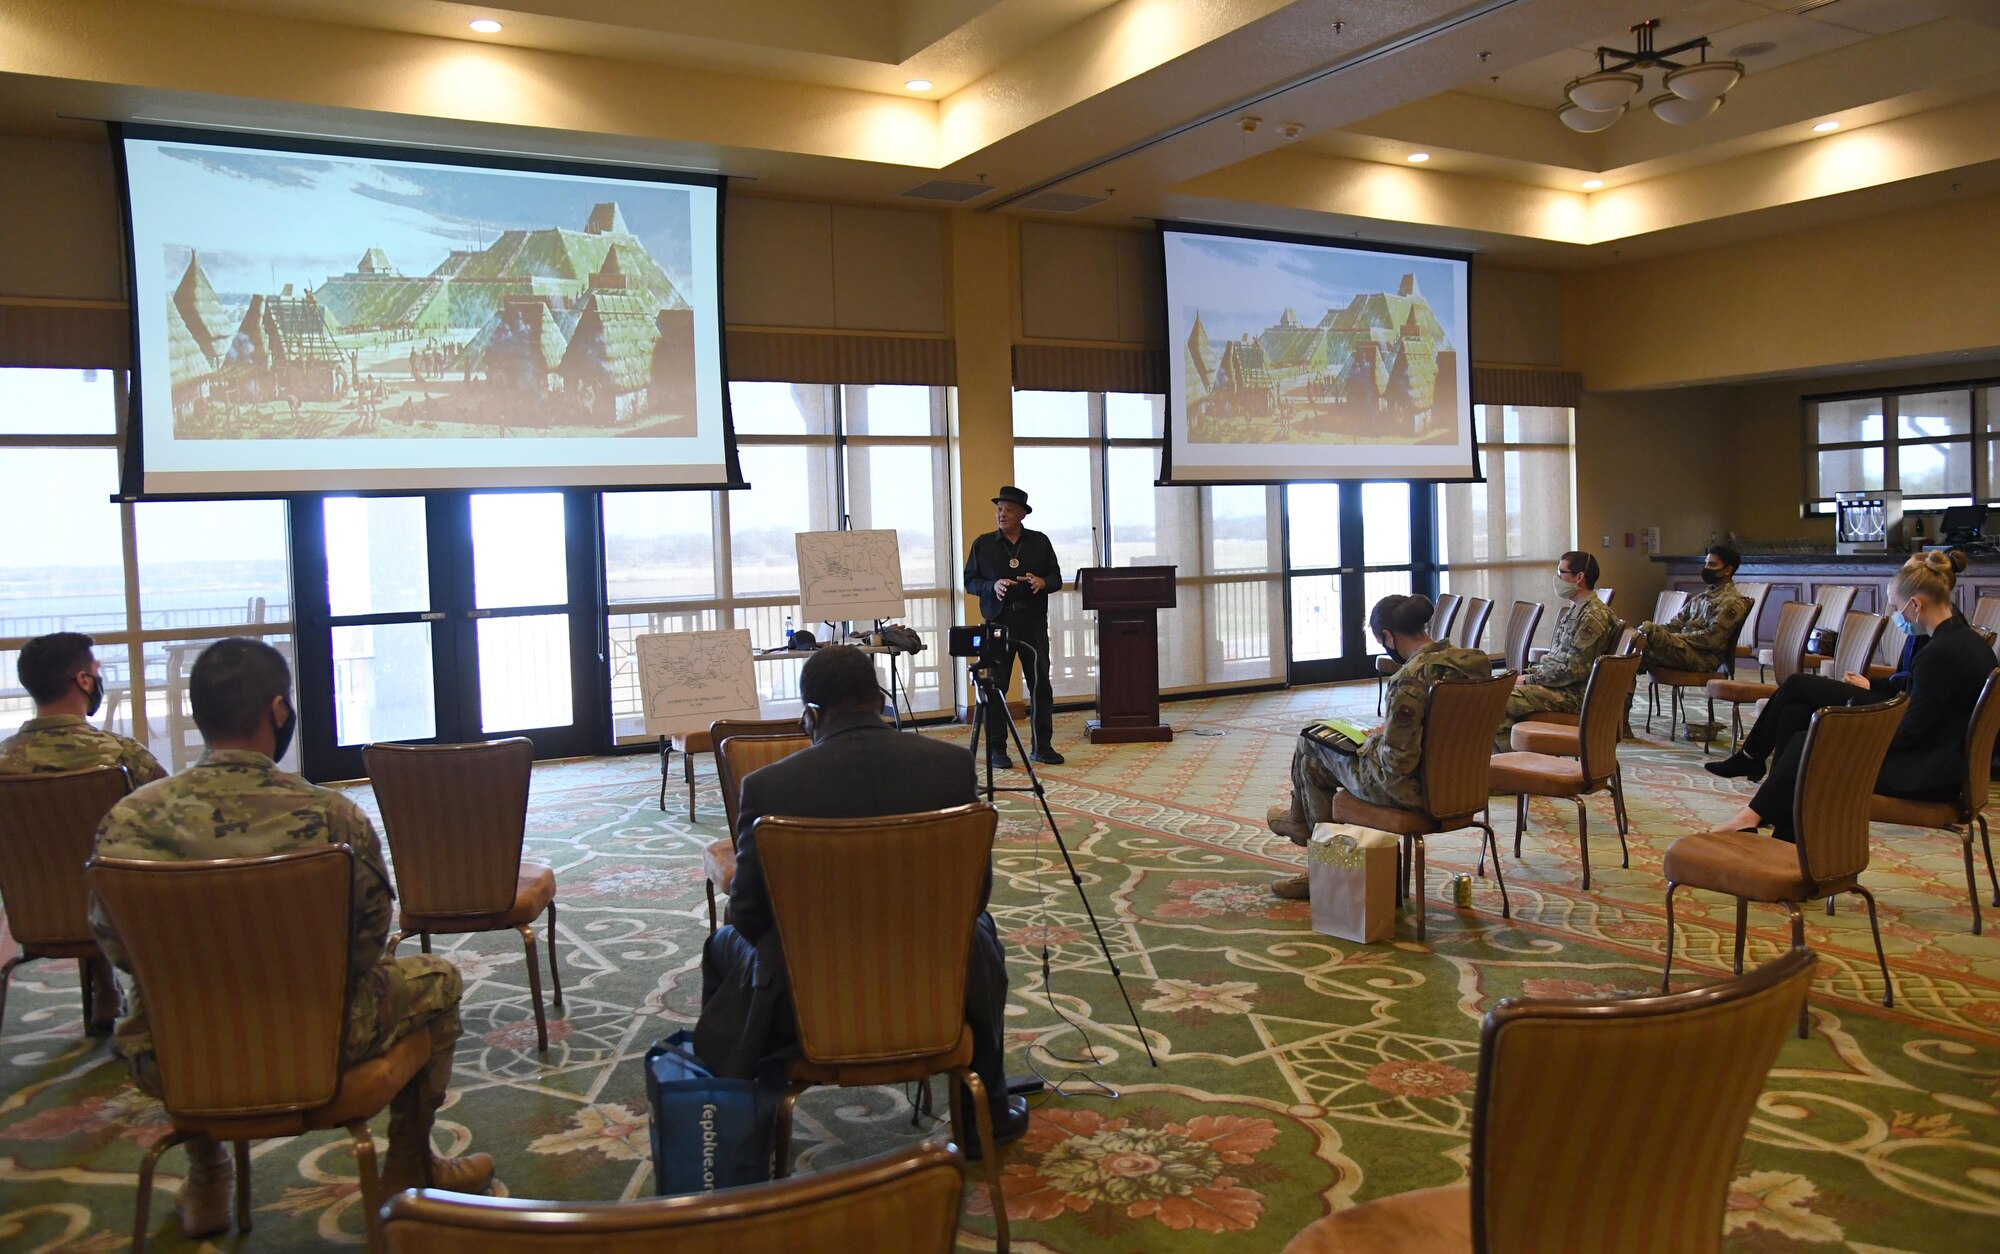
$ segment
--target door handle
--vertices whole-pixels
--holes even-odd
[[[420,621],[429,622],[441,621],[447,618],[447,614],[442,611],[424,612],[420,617]]]
[[[483,619],[491,616],[492,611],[484,609],[473,609],[465,612],[465,616],[469,619]]]

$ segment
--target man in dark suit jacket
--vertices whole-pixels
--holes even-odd
[[[818,650],[801,671],[800,689],[814,746],[749,774],[742,782],[736,838],[737,867],[729,901],[729,923],[708,939],[703,956],[703,1007],[695,1031],[696,1052],[719,1076],[750,1077],[768,1061],[796,1051],[784,962],[757,851],[755,825],[762,816],[853,818],[913,813],[968,804],[977,799],[973,757],[963,746],[894,731],[881,717],[882,698],[870,657],[848,646]],[[1004,955],[986,904],[992,887],[989,867],[973,929],[965,997],[967,1023],[974,1036],[973,1068],[987,1090],[997,1143],[1020,1137],[1029,1123],[1024,1099],[1008,1099],[1004,1069],[1003,1018],[1007,985]]]

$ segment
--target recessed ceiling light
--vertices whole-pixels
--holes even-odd
[[[1585,180],[1581,185],[1584,190],[1594,190],[1604,187],[1604,182],[1600,179]]]
[[[1812,129],[1815,133],[1827,133],[1840,129],[1841,123],[1837,121],[1826,121],[1815,125]]]
[[[1408,155],[1407,160],[1412,163],[1422,163],[1430,160],[1430,154],[1426,152],[1416,152]]]
[[[905,85],[906,89],[915,92],[922,92],[930,90],[933,86],[931,79],[915,78],[907,81]]]
[[[488,18],[480,18],[472,21],[468,24],[473,31],[484,34],[491,34],[500,32],[503,28],[501,22]]]

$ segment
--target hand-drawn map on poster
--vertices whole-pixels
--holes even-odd
[[[805,622],[863,620],[901,616],[905,610],[897,532],[890,530],[859,530],[855,531],[800,532],[796,536],[802,605],[801,617]]]
[[[761,718],[750,634],[747,629],[649,634],[635,637],[646,735],[661,736],[704,730],[715,720],[730,718]]]

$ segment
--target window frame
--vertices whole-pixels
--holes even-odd
[[[1901,451],[1904,446],[1927,447],[1965,446],[1969,461],[1969,480],[1964,491],[1903,496],[1905,512],[1929,513],[1965,502],[1991,505],[2000,498],[2000,485],[1991,472],[1992,450],[2000,447],[2000,412],[1996,412],[1996,395],[2000,395],[2000,378],[1982,378],[1807,395],[1799,400],[1802,443],[1801,518],[1833,516],[1835,496],[1820,491],[1820,458],[1827,452],[1879,452],[1882,458],[1882,486],[1874,490],[1902,492]],[[1969,422],[1966,435],[1902,436],[1899,401],[1906,396],[1967,393]],[[1822,404],[1872,399],[1881,403],[1882,433],[1879,439],[1824,441],[1819,438],[1819,409]]]

